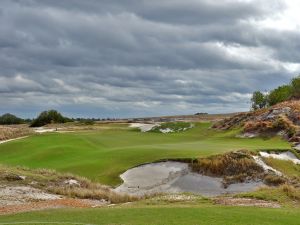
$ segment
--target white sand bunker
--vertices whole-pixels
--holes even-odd
[[[132,123],[128,126],[132,128],[137,128],[141,130],[141,132],[147,132],[151,130],[156,126],[157,126],[157,124],[153,124],[137,123]]]
[[[257,164],[263,168],[265,172],[270,172],[270,171],[275,173],[276,175],[280,176],[284,175],[279,171],[277,170],[272,167],[267,165],[260,156],[253,156],[254,159]]]
[[[34,131],[37,133],[41,133],[54,132],[58,130],[54,128],[48,128],[40,127],[38,128],[34,128]]]
[[[224,194],[238,193],[251,191],[262,185],[262,182],[256,182],[240,183],[229,185],[229,187],[225,189],[222,184],[222,178],[218,178],[201,175],[190,171],[187,163],[173,162],[161,162],[159,163],[154,163],[145,165],[131,169],[122,174],[121,177],[124,183],[115,189],[116,192],[124,193],[134,195],[140,195],[158,193],[182,193],[186,192],[204,195],[205,196],[216,196]]]
[[[287,160],[291,161],[295,164],[300,164],[300,160],[291,152],[287,151],[288,152],[274,153],[260,152],[260,155],[263,157],[267,158],[271,158],[283,160]]]

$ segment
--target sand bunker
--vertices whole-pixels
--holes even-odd
[[[37,133],[42,133],[51,132],[55,132],[58,130],[54,128],[48,128],[40,127],[38,128],[34,128],[34,131]]]
[[[252,191],[264,184],[261,182],[238,183],[230,185],[225,189],[222,183],[222,178],[210,177],[191,172],[187,163],[173,162],[161,162],[159,163],[152,163],[131,169],[122,174],[121,177],[124,182],[123,184],[115,189],[116,192],[125,193],[133,195],[140,195],[158,193],[181,193],[188,192],[198,194],[205,196],[214,196]]]
[[[152,124],[136,123],[132,123],[128,126],[132,128],[137,128],[141,130],[141,132],[147,132],[149,131],[156,126],[158,125],[156,124]]]
[[[300,160],[291,152],[287,151],[288,152],[274,153],[260,152],[260,154],[262,157],[278,159],[283,160],[287,160],[291,161],[295,164],[300,164]]]
[[[269,166],[264,162],[260,156],[253,156],[254,159],[257,164],[261,166],[264,170],[265,172],[269,172],[271,171],[275,173],[276,175],[281,176],[282,176],[282,173],[275,169],[270,166]]]

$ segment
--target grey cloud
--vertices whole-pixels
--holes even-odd
[[[283,1],[240,1],[236,0],[212,1],[205,0],[171,1],[148,1],[126,0],[122,1],[94,0],[87,1],[75,0],[70,1],[30,0],[15,1],[2,0],[0,8],[0,113],[8,111],[21,113],[23,108],[26,116],[31,116],[38,110],[54,107],[70,114],[85,116],[131,116],[192,113],[198,111],[218,112],[229,111],[234,108],[238,111],[248,109],[250,93],[257,89],[263,90],[272,88],[281,83],[289,80],[292,74],[284,67],[284,63],[299,63],[299,32],[295,30],[285,33],[271,29],[267,30],[254,26],[253,21],[274,16],[285,8]]]

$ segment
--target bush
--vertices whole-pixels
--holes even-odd
[[[270,92],[267,98],[268,104],[271,106],[287,100],[292,96],[293,89],[292,88],[290,85],[284,85],[275,89]]]
[[[91,125],[95,124],[95,121],[91,119],[85,119],[80,121],[86,125]]]
[[[282,102],[293,99],[300,99],[300,75],[291,80],[290,84],[281,86],[275,89],[270,91],[268,95],[265,95],[259,91],[255,91],[252,96],[251,100],[252,108],[253,109],[255,110],[264,108],[267,106],[272,106],[281,102]]]
[[[5,114],[1,116],[0,117],[0,124],[2,125],[6,125],[19,124],[24,123],[24,120],[20,118],[19,118],[14,115],[8,113],[6,114]]]
[[[275,175],[268,175],[264,178],[264,182],[268,185],[272,185],[276,186],[281,185],[287,182],[286,181],[283,177],[282,177]]]
[[[292,93],[292,97],[296,98],[300,98],[300,76],[297,77],[293,79],[292,78],[291,85]]]
[[[43,126],[47,124],[56,123],[64,123],[70,121],[70,119],[62,116],[60,113],[55,110],[48,110],[50,111],[45,111],[41,113],[40,114],[36,119],[32,121],[31,127],[38,127]]]

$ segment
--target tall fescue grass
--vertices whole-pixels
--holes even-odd
[[[25,125],[21,125],[17,126],[17,125],[15,126],[0,126],[0,141],[10,139],[19,137],[26,136],[33,133],[33,131]]]

